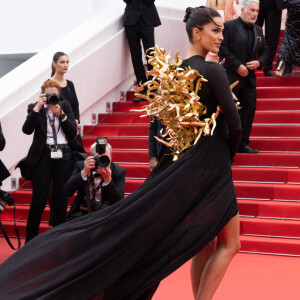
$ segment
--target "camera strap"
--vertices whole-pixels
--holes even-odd
[[[101,179],[99,183],[96,188],[95,183],[95,175],[91,173],[91,184],[93,199],[91,200],[95,201],[96,197],[96,192],[99,191],[102,186],[102,181]],[[101,204],[100,205],[102,209],[102,198],[101,200]]]
[[[19,232],[16,225],[15,210],[15,204],[13,204],[14,206],[14,224],[16,236],[17,236],[18,244],[17,248],[14,247],[10,241],[9,236],[8,238],[7,232],[6,232],[2,223],[0,219],[0,227],[6,240],[10,247],[14,250],[18,250],[20,248],[21,244],[21,242]]]
[[[52,118],[50,116],[48,112],[48,108],[47,110],[47,114],[50,124],[51,127],[53,132],[54,145],[56,148],[58,144],[57,141],[57,134],[55,128],[55,120],[56,118],[54,112]],[[59,131],[60,129],[60,125],[58,130]]]

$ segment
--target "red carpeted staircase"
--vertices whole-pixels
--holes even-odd
[[[257,109],[251,136],[251,147],[260,150],[260,154],[237,154],[233,168],[233,176],[237,193],[240,210],[242,252],[250,252],[300,256],[300,111],[300,78],[277,78],[263,77],[262,71],[257,71]],[[125,190],[126,194],[130,194],[138,188],[149,174],[148,155],[148,136],[149,118],[140,118],[138,114],[129,110],[139,108],[145,103],[135,104],[130,101],[134,93],[128,92],[126,102],[114,102],[112,114],[98,114],[98,126],[84,126],[84,145],[87,151],[97,136],[107,136],[113,148],[113,161],[118,163],[126,169],[126,183]],[[25,236],[25,228],[31,196],[31,184],[27,182],[20,191],[15,192],[13,196],[17,205],[16,214],[17,222],[22,236]],[[5,227],[10,235],[14,235],[12,223],[13,211],[11,207],[7,207],[0,217],[4,221]],[[44,212],[41,232],[49,229],[47,222],[49,214],[49,207]],[[21,179],[20,184],[25,182]]]

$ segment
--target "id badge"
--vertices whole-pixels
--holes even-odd
[[[61,159],[63,158],[63,154],[61,149],[53,149],[50,154],[51,159]]]

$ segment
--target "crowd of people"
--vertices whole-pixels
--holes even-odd
[[[237,152],[256,154],[258,150],[250,149],[249,139],[256,107],[256,79],[255,70],[264,68],[264,76],[274,76],[272,67],[279,39],[282,4],[280,0],[241,0],[241,13],[238,17],[233,0],[208,0],[206,7],[187,8],[184,19],[189,40],[189,50],[181,66],[196,70],[208,80],[199,91],[201,102],[207,107],[207,115],[211,115],[220,105],[222,112],[217,120],[217,126],[213,136],[203,137],[178,160],[173,163],[168,148],[154,139],[166,128],[159,119],[152,117],[149,128],[149,162],[151,174],[137,191],[124,198],[125,180],[125,169],[112,162],[113,150],[105,137],[99,137],[91,147],[89,157],[85,152],[78,127],[80,122],[79,103],[73,83],[65,78],[69,65],[69,56],[62,52],[55,53],[51,64],[52,72],[49,78],[43,83],[38,101],[28,106],[27,116],[22,129],[25,134],[33,135],[33,140],[27,155],[19,165],[24,176],[32,182],[33,191],[26,229],[26,245],[0,266],[0,294],[6,299],[69,299],[151,299],[162,279],[167,276],[192,257],[191,272],[192,288],[195,299],[211,299],[220,283],[231,260],[240,248],[238,204],[232,179],[231,166]],[[154,46],[154,28],[161,23],[153,0],[125,0],[124,24],[137,83],[142,84],[148,80],[143,63],[141,41],[145,50]],[[279,76],[291,71],[293,66],[299,64],[299,31],[299,0],[283,0],[288,12],[287,25],[277,60],[277,72]],[[50,206],[50,223],[54,228],[42,235],[38,235],[42,215],[48,199]],[[239,100],[241,109],[237,111],[229,86],[236,81],[240,81],[233,91]],[[1,181],[10,175],[0,160]],[[4,148],[5,142],[0,123],[0,151]],[[77,195],[67,213],[68,200],[76,191]],[[261,27],[265,21],[266,40]],[[224,67],[216,63],[225,59]],[[138,98],[134,102],[139,102],[144,99]]]

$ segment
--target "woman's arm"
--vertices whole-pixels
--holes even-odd
[[[74,97],[74,106],[71,106],[75,109],[73,109],[75,120],[77,120],[78,125],[80,122],[79,104],[79,103],[76,92],[75,87],[73,83],[74,82],[69,81],[70,87],[71,91],[72,90]]]
[[[234,101],[230,89],[230,85],[225,71],[223,67],[216,63],[214,64],[209,64],[208,73],[208,82],[217,98],[219,104],[224,115],[228,125],[229,132],[230,154],[232,160],[236,153],[240,143],[241,135],[242,131],[240,118]]]
[[[77,126],[71,106],[66,100],[65,100],[60,103],[60,105],[62,110],[61,112],[65,114],[67,118],[64,120],[62,120],[61,125],[63,130],[67,137],[72,138],[74,138],[77,134]]]
[[[224,16],[224,20],[225,22],[228,21],[232,20],[233,12],[233,4],[234,0],[226,0],[225,3]]]

